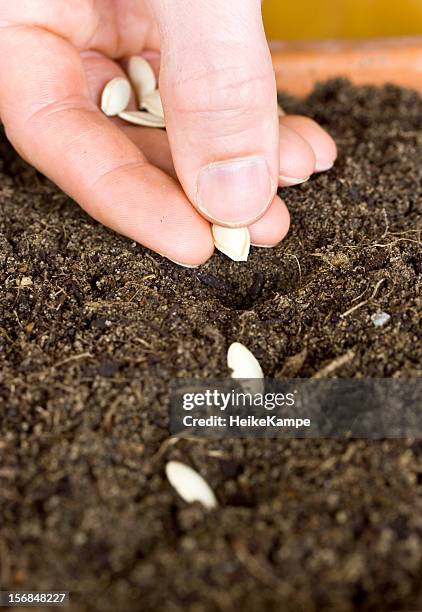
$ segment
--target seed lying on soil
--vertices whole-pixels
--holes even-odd
[[[147,111],[153,115],[164,119],[164,112],[161,98],[158,88],[143,98],[141,102],[141,106]]]
[[[214,224],[212,227],[212,232],[216,248],[235,261],[247,261],[250,249],[250,236],[248,228],[230,228],[219,226]]]
[[[126,111],[119,113],[118,117],[129,123],[137,125],[146,127],[163,128],[165,127],[165,123],[163,118],[153,115],[148,112],[142,111]]]
[[[227,365],[232,371],[231,377],[237,379],[261,379],[264,377],[262,369],[258,361],[252,353],[245,346],[238,342],[230,344],[227,354]]]
[[[123,77],[116,77],[107,83],[103,91],[101,101],[101,111],[108,116],[113,116],[117,115],[125,110],[129,104],[131,93],[131,87],[129,81]]]
[[[155,74],[151,66],[143,57],[138,56],[134,56],[129,59],[128,66],[128,74],[136,93],[138,102],[140,105],[142,100],[156,89],[157,85]]]
[[[205,480],[195,471],[190,467],[178,461],[170,461],[165,468],[167,478],[177,492],[186,502],[191,503],[198,501],[206,508],[211,509],[217,507],[218,503],[214,493]]]

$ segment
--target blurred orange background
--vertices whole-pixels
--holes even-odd
[[[388,36],[393,36],[415,34],[422,34],[422,0],[296,0],[292,1],[276,0],[264,0],[263,11],[268,38],[289,40],[300,39]]]

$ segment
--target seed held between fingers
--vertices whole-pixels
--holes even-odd
[[[128,80],[123,77],[116,77],[107,83],[102,93],[101,104],[101,111],[108,116],[114,116],[124,111],[128,106],[131,95],[131,86]]]
[[[215,247],[234,261],[247,261],[250,249],[250,236],[248,228],[232,228],[224,227],[214,224],[212,227],[212,231]]]
[[[138,56],[134,56],[129,59],[128,66],[128,74],[136,93],[139,105],[142,101],[142,100],[156,89],[157,83],[154,72],[151,66],[143,57]]]
[[[203,477],[190,467],[178,461],[171,461],[167,463],[165,470],[167,477],[170,483],[185,502],[192,503],[198,501],[207,509],[213,509],[218,506],[218,502],[214,493]]]
[[[161,98],[158,88],[152,92],[144,97],[141,102],[141,106],[147,111],[153,115],[164,119],[164,112]]]
[[[126,111],[119,113],[118,117],[129,123],[137,125],[146,127],[161,128],[165,128],[165,122],[163,118],[153,115],[148,112],[144,111]]]
[[[138,95],[138,102],[141,108],[146,109],[136,111],[126,110],[130,102],[131,90],[131,85],[129,81],[121,76],[110,81],[103,90],[101,108],[106,115],[111,116],[117,115],[120,119],[135,125],[152,128],[165,128],[164,111],[154,72],[148,62],[143,57],[133,56],[128,63],[128,73]],[[247,227],[235,228],[229,228],[213,224],[212,231],[215,247],[234,261],[247,261],[251,244],[249,231]],[[246,166],[259,170],[258,175],[262,174],[262,166],[264,166],[264,175],[270,179],[265,160],[259,158],[251,160],[236,160],[230,164],[214,164],[212,168],[208,168],[208,174],[222,168],[228,175],[234,168],[245,171]]]

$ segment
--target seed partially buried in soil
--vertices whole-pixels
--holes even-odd
[[[232,370],[231,374],[231,378],[236,379],[240,379],[239,382],[242,388],[246,393],[257,394],[262,394],[264,391],[264,375],[260,364],[251,351],[239,342],[235,342],[230,345],[227,354],[227,362],[228,368]]]
[[[230,346],[227,353],[227,366],[232,370],[231,377],[235,379],[262,379],[264,376],[262,369],[258,361],[251,351],[242,344],[238,342],[234,342]]]
[[[123,77],[116,77],[108,82],[102,93],[101,104],[101,109],[104,114],[108,116],[115,116],[124,111],[128,106],[131,95],[131,86],[129,81]]]
[[[215,247],[234,261],[247,261],[250,249],[250,236],[248,228],[230,228],[224,227],[214,224],[212,227],[212,231]]]
[[[190,467],[178,461],[169,461],[165,468],[166,475],[170,483],[184,501],[191,503],[198,501],[207,509],[213,509],[218,506],[218,502],[214,493],[203,477]]]

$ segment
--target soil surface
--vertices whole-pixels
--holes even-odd
[[[231,341],[241,341],[255,353],[268,377],[307,377],[324,374],[335,359],[348,355],[330,375],[346,377],[420,377],[422,373],[421,313],[422,101],[415,93],[394,88],[356,88],[339,80],[321,86],[305,102],[282,98],[284,109],[312,116],[334,134],[340,148],[336,168],[298,187],[281,190],[292,214],[292,232],[277,249],[253,249],[248,263],[235,263],[218,253],[199,270],[183,269],[96,224],[47,180],[19,159],[3,136],[0,141],[0,498],[0,580],[3,589],[66,589],[72,592],[73,610],[93,611],[332,610],[422,610],[422,441],[174,440],[168,436],[169,381],[178,377],[215,377],[227,375],[226,352]],[[163,469],[168,459],[179,459],[195,468],[207,479],[219,498],[220,508],[209,513],[197,504],[186,505],[168,483]],[[386,325],[377,328],[369,317],[380,310],[392,316]],[[375,297],[346,316],[340,316],[371,295],[379,282]]]

